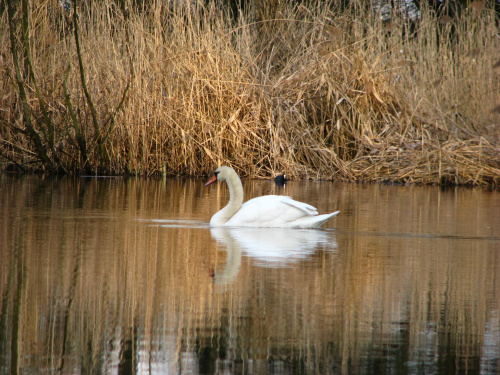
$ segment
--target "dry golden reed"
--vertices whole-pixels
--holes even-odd
[[[29,39],[34,74],[55,128],[53,140],[43,138],[42,128],[37,129],[56,168],[73,173],[202,175],[222,164],[233,165],[241,175],[264,178],[284,171],[293,178],[312,178],[421,183],[486,184],[500,181],[500,115],[494,110],[500,104],[500,70],[494,69],[500,58],[500,42],[493,12],[473,2],[460,18],[446,20],[424,8],[415,35],[397,14],[388,27],[368,10],[356,9],[339,10],[326,4],[296,6],[279,2],[257,3],[236,19],[212,3],[195,7],[168,7],[166,2],[151,1],[145,9],[104,1],[78,7],[81,51],[88,89],[101,125],[113,116],[102,143],[82,88],[71,18],[53,0],[32,3],[29,12]],[[1,37],[0,84],[0,151],[2,168],[44,169],[25,130],[15,80],[8,32],[2,32]],[[33,119],[42,118],[40,98],[36,96],[33,81],[25,77]],[[67,71],[67,93],[74,107],[80,128],[73,127],[63,86]],[[83,164],[78,129],[86,142],[88,158]],[[5,13],[0,20],[2,30],[9,30]],[[129,87],[122,107],[116,112],[125,88]]]

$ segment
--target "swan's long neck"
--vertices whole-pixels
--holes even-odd
[[[241,181],[236,173],[232,173],[225,179],[229,189],[230,197],[228,204],[221,210],[213,216],[210,224],[214,226],[215,225],[222,225],[228,221],[241,208],[244,198],[243,188]]]
[[[228,186],[230,195],[230,199],[228,203],[224,208],[226,212],[227,217],[228,221],[235,213],[239,211],[243,203],[244,196],[243,189],[241,181],[238,176],[234,173],[229,176],[226,181]]]

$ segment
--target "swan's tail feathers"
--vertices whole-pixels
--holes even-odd
[[[321,220],[318,220],[319,225],[318,228],[324,225],[331,217],[335,216],[340,213],[340,210],[339,210],[329,214],[318,215],[317,218]]]
[[[294,227],[299,228],[320,228],[332,217],[337,215],[341,211],[336,211],[332,213],[313,216],[310,216],[302,218],[296,221]]]

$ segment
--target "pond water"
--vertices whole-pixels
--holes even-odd
[[[284,194],[316,206],[321,213],[342,210],[320,230],[242,229],[209,229],[209,218],[228,201],[227,187],[221,184],[204,187],[205,179],[44,178],[33,176],[20,178],[0,175],[0,373],[218,374],[305,374],[312,373],[325,374],[497,374],[500,370],[500,192],[483,189],[372,185],[323,182],[289,182],[283,189],[270,181],[244,181],[246,198],[267,194]]]

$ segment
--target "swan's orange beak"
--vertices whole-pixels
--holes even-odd
[[[215,173],[210,180],[204,185],[207,186],[217,181],[217,176]]]

